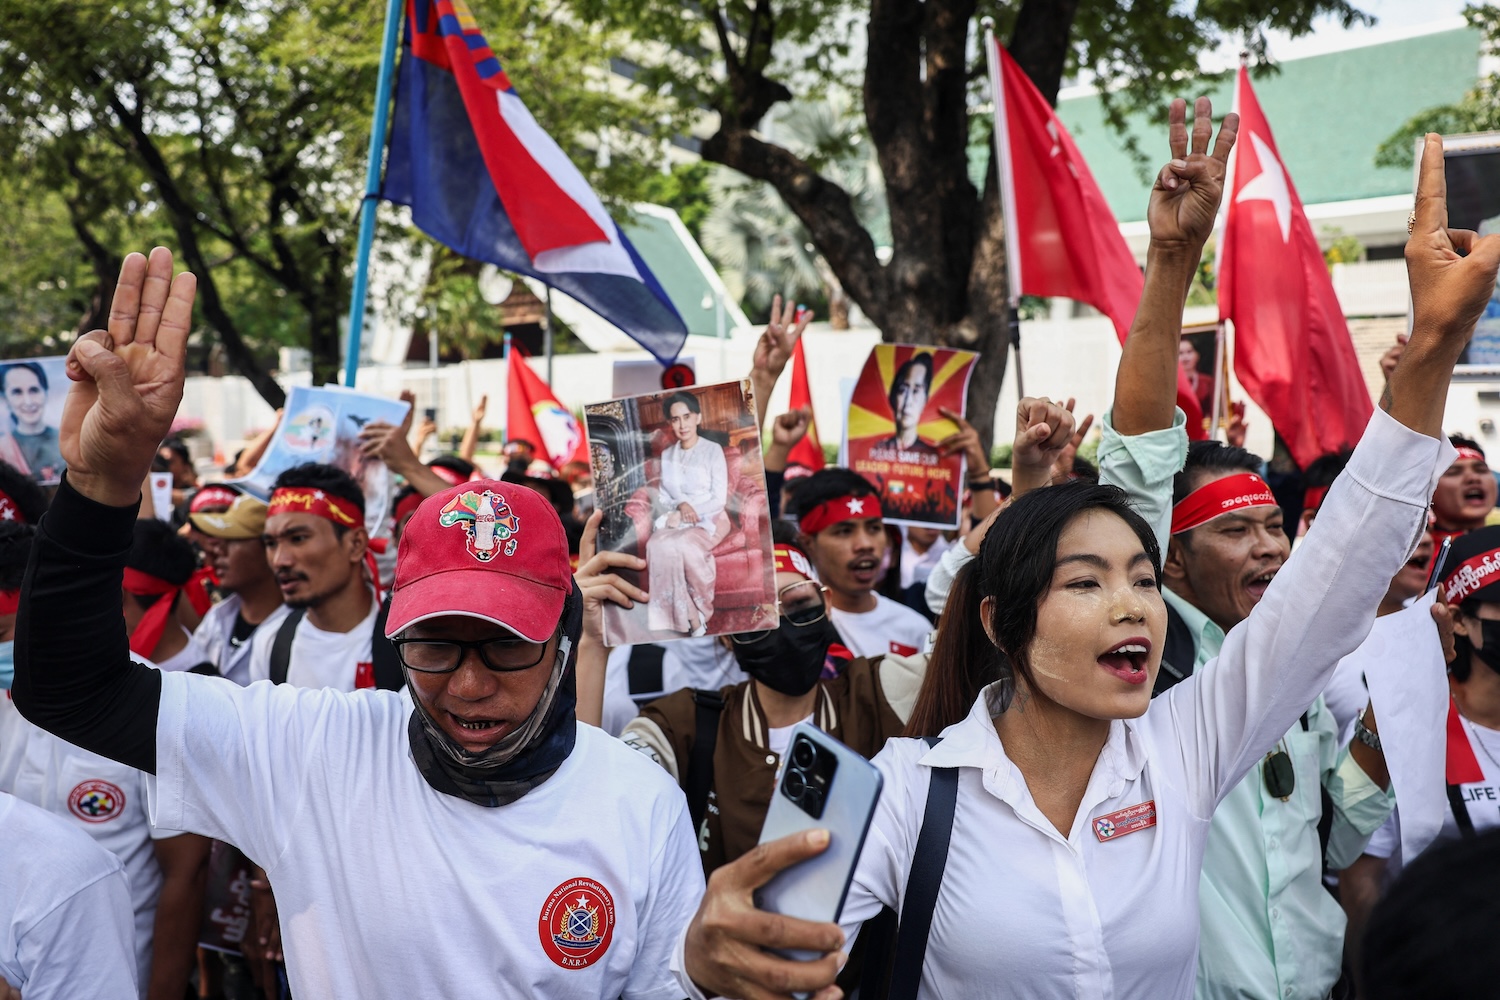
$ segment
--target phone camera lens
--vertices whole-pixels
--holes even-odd
[[[792,761],[794,766],[805,769],[812,767],[816,761],[816,753],[811,743],[804,740],[797,742],[792,751]]]
[[[795,768],[788,770],[784,782],[784,789],[789,798],[796,802],[800,802],[803,796],[808,790],[804,774]]]

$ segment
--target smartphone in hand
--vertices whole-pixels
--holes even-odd
[[[862,756],[808,722],[794,727],[760,837],[761,844],[810,829],[828,829],[830,843],[822,853],[778,873],[754,894],[759,909],[813,921],[837,922],[884,782],[880,772]],[[820,954],[800,951],[777,952],[790,959],[815,960]]]

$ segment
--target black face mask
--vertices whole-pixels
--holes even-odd
[[[1482,648],[1475,648],[1469,643],[1470,648],[1476,656],[1496,673],[1500,673],[1500,621],[1480,619]]]
[[[841,639],[833,623],[826,618],[812,624],[797,626],[783,618],[777,629],[766,633],[749,642],[734,641],[733,653],[741,668],[754,679],[780,693],[795,697],[805,694],[816,684],[822,672],[829,647]]]

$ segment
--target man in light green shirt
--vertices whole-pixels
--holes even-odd
[[[1337,726],[1320,697],[1281,744],[1291,759],[1294,781],[1285,801],[1267,788],[1264,760],[1220,803],[1211,827],[1200,886],[1200,945],[1197,998],[1326,998],[1339,977],[1345,922],[1343,911],[1323,887],[1319,825],[1325,806],[1332,811],[1326,860],[1336,870],[1353,861],[1394,805],[1382,763],[1373,780],[1346,749],[1339,749]],[[1164,599],[1193,639],[1192,670],[1208,664],[1218,653],[1226,632],[1259,599],[1259,578],[1279,568],[1289,550],[1278,507],[1254,508],[1223,517],[1175,537],[1170,534],[1173,482],[1185,459],[1189,466],[1179,494],[1260,462],[1246,453],[1199,444],[1190,456],[1180,410],[1170,428],[1125,436],[1106,415],[1100,451],[1101,479],[1126,489],[1158,534],[1167,563],[1166,580],[1183,582],[1215,615],[1168,588]],[[1222,536],[1205,540],[1182,536],[1212,532]]]

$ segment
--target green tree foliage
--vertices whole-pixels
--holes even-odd
[[[199,320],[267,400],[279,406],[283,391],[265,371],[276,345],[303,344],[312,347],[315,379],[330,379],[338,368],[339,324],[346,311],[385,5],[343,0],[173,0],[80,0],[67,4],[0,1],[0,208],[28,248],[25,260],[0,263],[0,284],[29,300],[11,322],[11,338],[30,342],[99,324],[122,254],[162,241],[179,252],[179,262],[199,274]],[[662,137],[681,125],[653,94],[619,95],[606,85],[608,60],[619,44],[608,32],[569,21],[551,4],[526,0],[474,0],[472,6],[513,82],[536,116],[608,199],[632,199],[655,170]],[[425,242],[407,227],[387,225],[381,235],[382,251],[395,260],[426,260]],[[597,155],[602,138],[609,142],[610,157]]]
[[[1456,104],[1427,109],[1406,122],[1377,149],[1376,164],[1380,166],[1411,167],[1414,161],[1416,143],[1425,133],[1432,132],[1447,135],[1500,131],[1500,74],[1492,73],[1483,78]],[[1486,4],[1466,7],[1464,14],[1469,24],[1482,32],[1487,46],[1492,50],[1500,43],[1500,6]]]
[[[1118,127],[1132,110],[1147,109],[1164,120],[1164,100],[1191,91],[1200,54],[1226,41],[1241,42],[1262,55],[1268,27],[1303,34],[1323,15],[1347,26],[1369,20],[1346,0],[1201,0],[1195,3],[1146,3],[1118,0],[734,0],[712,4],[684,4],[674,0],[561,0],[584,23],[606,23],[635,37],[652,57],[636,76],[637,83],[687,109],[708,109],[716,115],[702,155],[776,189],[841,287],[890,340],[942,343],[981,350],[982,357],[970,386],[970,415],[981,430],[989,432],[1005,366],[1008,322],[1002,221],[993,163],[974,180],[969,159],[971,135],[988,135],[985,56],[976,40],[979,17],[993,16],[999,37],[1046,97],[1054,101],[1063,78],[1086,73],[1103,85],[1106,112]],[[855,196],[831,168],[827,150],[799,151],[766,126],[768,113],[786,102],[816,103],[841,94],[859,94],[865,139],[873,146],[891,222],[888,249],[862,221]]]

